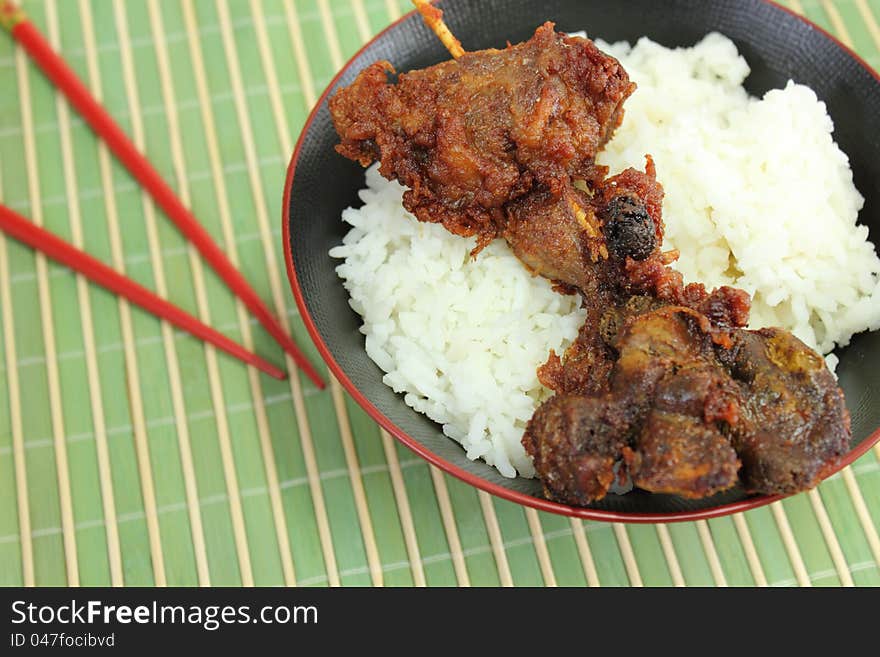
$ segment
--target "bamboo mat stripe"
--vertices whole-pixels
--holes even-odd
[[[220,448],[225,482],[229,499],[241,580],[243,585],[250,586],[254,583],[253,574],[238,484],[238,478],[233,460],[230,433],[227,417],[225,400],[220,381],[215,347],[205,344],[205,350],[212,402],[216,411],[218,441]],[[178,190],[185,205],[190,206],[191,202],[188,182],[185,177],[187,166],[182,150],[180,129],[175,112],[176,100],[171,78],[167,49],[164,45],[164,27],[156,3],[150,0],[148,7],[151,28],[157,40],[156,54],[160,81],[161,93],[165,103],[172,158]],[[207,324],[212,322],[206,296],[203,268],[195,249],[189,249],[189,264],[192,273],[200,319]],[[117,6],[121,16],[125,16],[124,3],[117,1]]]
[[[97,60],[96,43],[90,5],[85,0],[81,0],[79,6],[82,22],[82,28],[89,82],[97,98],[102,98],[102,83]],[[125,368],[129,377],[137,380],[139,370],[135,348],[130,307],[126,300],[119,298],[118,303],[120,326],[124,344]],[[104,198],[112,261],[117,270],[125,272],[124,253],[121,238],[117,205],[114,194],[105,193]],[[130,416],[135,427],[135,442],[140,450],[145,443],[146,429],[141,395],[139,386],[127,386],[130,391],[128,398],[131,409]],[[113,188],[110,154],[107,148],[102,144],[97,147],[101,184],[105,191]],[[156,507],[149,487],[144,482],[141,488],[149,497],[144,497],[144,509]],[[155,522],[149,526],[155,531]],[[114,520],[105,517],[106,523]],[[156,558],[162,558],[159,551]],[[199,544],[194,537],[194,545]],[[106,432],[111,436],[111,429]]]
[[[233,263],[238,265],[239,259],[230,216],[229,201],[222,183],[222,165],[219,154],[214,116],[209,99],[204,62],[196,31],[196,24],[188,3],[183,8],[188,36],[188,44],[199,101],[215,192],[216,201],[227,251]],[[278,480],[277,468],[272,450],[266,408],[266,402],[259,384],[258,373],[251,368],[248,373],[250,389],[254,400],[255,417],[269,490],[276,535],[285,585],[294,585],[296,581],[290,549],[288,534]],[[243,303],[237,301],[236,308],[239,327],[246,347],[253,349],[253,340]]]
[[[108,557],[112,584],[119,587],[123,584],[120,549],[106,431],[106,422],[100,390],[100,377],[97,366],[93,316],[87,281],[83,276],[77,275],[77,294],[79,305],[87,369],[89,393],[94,429],[102,502],[102,508],[105,521]],[[59,121],[66,195],[69,200],[70,222],[73,244],[79,248],[83,247],[83,233],[81,213],[77,193],[76,167],[72,150],[70,119],[68,107],[59,93],[56,97],[56,110]],[[58,17],[53,5],[47,5],[47,14],[50,43],[56,48],[60,47]]]
[[[63,541],[64,558],[68,585],[79,585],[78,557],[76,546],[70,476],[63,412],[61,399],[59,366],[56,356],[57,348],[53,317],[53,307],[49,289],[47,260],[44,255],[37,253],[35,259],[43,342],[45,348],[49,403],[53,440],[53,446]],[[23,52],[19,50],[16,54],[16,70],[20,87],[20,101],[24,130],[24,157],[27,180],[27,186],[33,221],[38,225],[43,225],[44,221],[40,202],[41,188],[35,142],[31,129],[33,121],[30,85],[27,75],[27,62]]]
[[[419,460],[377,427],[333,379],[329,391],[319,392],[287,362],[290,382],[271,381],[0,235],[0,584],[51,585],[547,586],[863,586],[880,584],[880,449],[874,450],[815,490],[745,514],[694,523],[649,526],[585,522],[525,509],[476,490]],[[286,165],[296,138],[317,97],[341,65],[366,41],[411,7],[407,0],[149,0],[145,4],[116,0],[23,0],[25,10],[172,185],[287,326],[315,364],[321,362],[295,309],[285,279],[279,217]],[[0,47],[0,112],[0,199],[255,350],[280,363],[284,355],[20,51],[5,37]],[[880,66],[880,0],[794,0],[785,4],[835,34],[875,67]]]
[[[254,141],[248,109],[243,93],[235,41],[232,35],[228,10],[224,2],[218,1],[216,7],[220,22],[223,47],[232,85],[236,114],[241,130],[246,156],[251,173],[250,184],[259,224],[262,244],[275,305],[283,314],[285,305],[280,288],[277,266],[271,250],[265,197],[259,180],[253,175],[256,171],[254,164],[256,159]],[[322,488],[316,474],[318,468],[312,441],[312,435],[302,408],[302,394],[300,384],[296,377],[291,377],[291,388],[297,415],[300,424],[302,448],[311,489],[313,505],[324,556],[324,561],[330,585],[339,585],[339,578]],[[276,123],[282,140],[289,141],[288,133],[283,124]],[[293,371],[291,358],[287,358],[288,368]]]
[[[342,389],[337,380],[331,379],[331,391],[341,436],[346,453],[346,460],[356,501],[373,585],[382,585],[381,562],[369,513],[362,481],[357,471],[357,460]],[[414,539],[408,501],[404,496],[398,503],[408,542],[407,547],[413,566],[414,581],[419,585],[424,585],[424,573],[418,560],[418,546]],[[321,1],[320,6],[322,27],[326,36],[332,64],[337,69],[342,67],[344,63],[340,50],[338,38],[327,3]],[[270,89],[277,88],[277,78],[272,58],[265,46],[261,50],[261,56],[270,81]],[[284,125],[283,112],[278,93],[271,94],[273,113],[278,126]],[[309,81],[305,95],[307,108],[315,103],[314,90],[310,75],[306,75]],[[288,152],[292,145],[285,127],[282,148]],[[396,469],[391,474],[397,492],[401,486]],[[389,437],[383,432],[382,437],[387,454]],[[261,23],[262,8],[255,16],[256,23]],[[255,0],[251,3],[254,9],[260,7],[260,2]],[[388,462],[397,464],[391,457]],[[362,37],[366,39],[370,36],[366,34]],[[264,30],[258,27],[258,33]]]
[[[27,476],[22,433],[21,400],[16,359],[15,335],[12,326],[12,315],[11,292],[6,240],[5,236],[0,236],[0,292],[2,292],[1,304],[4,328],[4,347],[9,375],[6,380],[10,408],[11,432],[14,455],[14,478],[17,488],[13,491],[10,486],[6,486],[4,500],[15,494],[17,504],[19,533],[17,537],[21,548],[20,558],[21,580],[8,580],[30,586],[34,584],[34,565],[30,518],[30,509],[27,485]],[[7,560],[11,564],[15,564],[15,558]],[[0,181],[0,195],[2,195],[2,181]],[[3,479],[9,483],[8,476]]]

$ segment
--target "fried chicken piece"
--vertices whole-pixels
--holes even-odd
[[[681,306],[655,306],[642,300],[621,312],[620,329],[604,337],[618,354],[609,376],[608,392],[592,395],[563,390],[539,407],[526,429],[523,441],[550,498],[575,505],[597,500],[607,494],[613,465],[622,459],[634,485],[646,490],[700,499],[741,482],[747,491],[768,494],[797,492],[816,485],[836,464],[849,445],[849,418],[841,391],[820,357],[790,333],[777,329],[729,329],[731,347],[718,344],[715,328],[705,315]]]
[[[682,275],[668,266],[671,256],[660,251],[663,233],[661,211],[663,192],[656,180],[653,162],[648,157],[645,172],[630,169],[594,185],[589,194],[569,185],[558,199],[547,193],[536,193],[513,202],[507,206],[507,221],[501,234],[519,259],[534,272],[553,280],[566,290],[579,292],[585,300],[586,317],[578,338],[565,355],[565,367],[555,353],[538,372],[543,384],[556,391],[592,394],[605,389],[617,354],[602,337],[603,332],[616,331],[615,321],[626,315],[669,304],[689,307],[708,316],[715,327],[741,326],[747,324],[750,299],[744,291],[723,287],[708,293],[702,284],[684,285]],[[726,340],[726,332],[719,331],[716,338]]]
[[[571,178],[592,178],[595,156],[622,120],[622,104],[635,88],[620,64],[586,39],[556,33],[549,22],[538,28],[530,40],[501,50],[492,49],[463,54],[459,59],[399,75],[395,84],[388,77],[395,72],[391,64],[382,60],[363,70],[351,85],[338,91],[330,101],[331,116],[341,140],[337,152],[366,166],[378,159],[382,175],[408,186],[403,205],[422,221],[442,222],[449,231],[462,236],[478,235],[478,249],[496,236],[504,219],[504,205],[541,187],[557,197]]]
[[[578,395],[557,394],[541,405],[530,420],[522,440],[527,452],[532,458],[548,498],[577,505],[585,505],[606,495],[614,479],[614,464],[620,460],[628,424],[617,406],[603,398]]]
[[[776,329],[745,331],[750,301],[745,291],[723,287],[709,293],[699,284],[684,285],[681,275],[668,266],[668,257],[662,253],[661,191],[649,158],[645,173],[632,170],[594,184],[590,194],[571,187],[558,199],[538,193],[510,204],[503,236],[527,267],[583,294],[587,317],[578,337],[561,359],[554,354],[539,370],[539,379],[565,402],[545,402],[528,425],[523,441],[550,498],[574,504],[600,499],[607,493],[612,465],[622,459],[636,487],[696,499],[730,488],[740,480],[749,492],[786,493],[814,486],[838,461],[849,443],[849,420],[842,394],[820,356],[787,332]],[[591,424],[605,424],[604,430],[576,436]]]
[[[604,337],[619,356],[614,360],[606,391],[599,395],[585,395],[563,391],[540,407],[527,426],[523,442],[544,484],[546,494],[559,501],[578,504],[599,499],[605,495],[612,480],[598,476],[610,472],[613,464],[623,459],[633,483],[643,489],[697,499],[735,485],[740,462],[724,430],[727,423],[736,422],[740,390],[716,358],[709,320],[692,309],[678,306],[664,306],[627,316],[615,333]],[[551,403],[558,398],[565,399],[569,415],[581,418],[581,425],[598,424],[604,428],[579,441],[576,435],[568,435],[571,425],[562,425],[556,418],[559,408]],[[578,465],[580,477],[559,478],[560,463],[591,464],[596,474],[591,477],[583,477],[583,466]],[[578,481],[590,484],[578,491],[573,486]],[[594,409],[602,409],[601,417]],[[605,482],[604,488],[595,484]]]
[[[820,356],[787,331],[776,328],[767,328],[756,331],[734,331],[732,349],[716,349],[719,361],[727,367],[733,377],[747,392],[740,403],[740,421],[732,426],[731,437],[733,445],[743,462],[741,476],[745,489],[752,492],[791,493],[811,488],[829,474],[848,449],[850,438],[850,420],[842,391]]]
[[[578,222],[570,205],[560,201],[539,212],[532,208],[520,218],[514,209],[505,236],[527,265],[581,291],[587,316],[577,339],[560,359],[554,353],[539,370],[540,381],[561,395],[578,396],[591,408],[598,403],[605,409],[623,409],[615,424],[623,434],[606,435],[609,443],[594,453],[569,440],[580,460],[598,454],[604,459],[617,448],[636,487],[693,498],[714,494],[741,481],[749,493],[788,493],[812,487],[839,462],[849,443],[850,425],[843,395],[823,359],[791,334],[780,329],[746,330],[750,300],[742,290],[723,287],[708,293],[701,284],[684,285],[680,274],[671,269],[660,247],[662,243],[661,192],[657,187],[650,158],[645,173],[630,170],[595,185],[591,195],[577,198],[586,205],[589,222]],[[563,457],[550,458],[547,445],[563,445],[556,436],[541,437],[550,426],[531,422],[523,442],[530,454],[541,449],[544,463],[561,462]],[[605,494],[596,486],[573,496],[545,484],[550,497],[582,505],[585,495]],[[592,258],[605,245],[608,257]],[[654,222],[653,237],[644,217]],[[536,466],[542,480],[549,474]]]
[[[743,290],[723,286],[709,293],[700,283],[684,284],[682,275],[668,265],[677,258],[677,252],[661,253],[664,229],[662,218],[663,189],[657,181],[653,160],[647,156],[645,173],[631,168],[613,177],[583,183],[588,191],[582,191],[572,183],[563,185],[558,196],[541,190],[506,205],[507,216],[500,234],[507,241],[514,253],[529,269],[566,287],[578,290],[595,305],[610,306],[635,295],[648,295],[668,304],[687,306],[705,314],[718,326],[745,326],[748,322],[750,298]]]
[[[704,422],[702,418],[653,410],[647,416],[639,434],[638,449],[624,448],[623,455],[634,485],[650,492],[673,494],[692,499],[705,497],[729,488],[736,483],[740,462],[728,439],[715,427]]]
[[[667,306],[628,318],[612,343],[619,354],[611,379],[611,396],[617,404],[627,407],[631,420],[631,440],[623,455],[634,485],[653,492],[672,493],[691,498],[703,497],[733,486],[736,482],[740,463],[730,441],[721,431],[727,424],[737,419],[740,392],[716,359],[710,324],[704,316],[694,310],[678,306]]]

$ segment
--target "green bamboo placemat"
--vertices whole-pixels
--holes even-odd
[[[302,377],[279,383],[243,367],[0,235],[0,583],[50,585],[281,585],[819,585],[880,585],[880,450],[876,449],[811,493],[735,516],[694,523],[631,526],[573,521],[492,498],[428,466],[381,431],[337,386],[319,393]],[[406,0],[149,0],[26,0],[24,8],[234,259],[263,298],[270,301],[314,362],[319,361],[288,292],[282,257],[279,216],[286,164],[309,109],[337,69],[362,43],[410,7]],[[280,361],[279,350],[129,178],[10,39],[1,38],[0,51],[0,199],[256,350]],[[880,0],[799,0],[788,4],[850,44],[875,68],[880,67]]]

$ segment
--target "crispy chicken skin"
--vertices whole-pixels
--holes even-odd
[[[615,428],[606,438],[604,456],[614,462],[623,459],[634,485],[653,492],[673,493],[690,498],[704,497],[736,484],[740,461],[726,433],[729,423],[736,423],[740,391],[715,356],[710,324],[701,313],[682,306],[661,306],[653,310],[643,304],[630,304],[630,308],[621,312],[618,328],[603,331],[603,340],[616,354],[605,390],[599,394],[582,394],[560,391],[570,407],[603,408],[603,418],[594,416],[591,421]],[[536,448],[546,451],[545,442],[554,445],[558,452],[568,447],[568,460],[563,453],[555,457],[560,462],[577,461],[583,453],[596,451],[591,443],[569,439],[564,445],[553,433],[557,430],[541,407],[528,424],[523,442],[530,454]],[[546,494],[551,498],[571,503],[581,503],[583,495],[575,496],[542,475]],[[593,499],[601,499],[612,482],[608,479],[603,490],[595,485],[588,490]]]
[[[620,459],[625,443],[625,420],[619,408],[604,398],[578,395],[556,394],[538,408],[530,421],[522,441],[536,468],[548,497],[577,505],[584,505],[604,497],[614,480],[614,464]]]
[[[619,335],[612,338],[614,347],[619,353],[611,379],[611,397],[626,405],[630,420],[630,446],[622,452],[635,485],[654,492],[671,492],[687,497],[702,497],[730,487],[736,482],[740,463],[728,439],[722,432],[726,423],[736,421],[738,390],[715,358],[710,328],[705,316],[681,306],[666,306],[625,320]]]
[[[846,451],[849,443],[849,420],[842,393],[821,357],[789,333],[778,329],[746,330],[733,327],[719,344],[717,327],[704,315],[687,307],[666,305],[650,309],[643,298],[608,312],[618,315],[617,329],[601,331],[607,346],[617,354],[611,366],[606,391],[583,395],[576,379],[564,377],[555,397],[542,404],[529,423],[522,442],[533,458],[549,498],[582,505],[585,497],[600,499],[611,485],[611,465],[622,457],[634,485],[650,491],[700,498],[728,488],[741,481],[746,491],[760,493],[790,493],[816,486]],[[603,425],[600,447],[595,433],[574,432],[558,418],[563,407],[568,417],[578,417],[578,427]],[[576,489],[570,482],[590,482]],[[561,368],[573,367],[567,358]]]
[[[836,463],[847,451],[850,439],[850,422],[843,394],[822,358],[790,333],[777,328],[767,328],[756,331],[735,331],[731,349],[716,349],[718,358],[741,388],[747,391],[740,401],[740,420],[731,427],[731,441],[743,463],[741,478],[746,489],[755,492],[791,493],[813,487],[833,470]]]
[[[339,90],[330,101],[331,116],[341,139],[337,152],[366,166],[378,159],[382,174],[410,188],[403,198],[405,207],[423,221],[442,222],[449,231],[464,236],[478,235],[478,249],[496,236],[508,202],[542,186],[558,194],[571,177],[590,177],[595,155],[622,120],[622,104],[635,87],[617,61],[598,50],[591,41],[555,33],[552,23],[546,23],[526,42],[500,50],[482,50],[425,69],[400,74],[394,84],[388,77],[395,72],[391,64],[382,60],[363,70],[351,86]]]
[[[850,444],[850,424],[842,393],[821,357],[782,329],[746,330],[751,300],[744,291],[725,286],[709,292],[700,283],[687,284],[670,265],[678,254],[663,251],[662,191],[650,156],[643,172],[630,168],[610,178],[594,158],[621,121],[623,102],[635,88],[620,65],[585,39],[557,34],[548,22],[528,41],[502,50],[480,51],[390,80],[393,69],[387,61],[372,65],[330,100],[331,115],[341,140],[336,150],[365,166],[379,160],[381,173],[408,186],[403,205],[422,221],[440,222],[454,234],[478,237],[474,255],[493,238],[502,237],[528,269],[553,281],[560,293],[580,293],[587,316],[576,340],[561,357],[554,353],[537,369],[540,381],[556,393],[534,412],[522,440],[550,499],[583,506],[604,497],[621,469],[641,489],[699,499],[741,483],[749,493],[790,493],[811,487],[835,467]]]
[[[530,267],[581,292],[587,316],[577,339],[560,359],[555,353],[538,371],[541,382],[566,399],[566,408],[586,426],[588,414],[602,410],[593,420],[616,428],[602,433],[608,443],[598,452],[594,435],[580,442],[566,430],[556,437],[558,407],[548,400],[529,423],[522,443],[534,461],[548,497],[567,503],[584,504],[584,498],[601,499],[610,485],[608,460],[621,461],[636,487],[698,499],[742,483],[747,491],[757,493],[791,493],[814,486],[837,463],[850,444],[849,418],[843,395],[821,357],[789,333],[778,329],[746,330],[750,298],[741,290],[723,287],[708,293],[700,284],[683,285],[681,276],[667,265],[668,257],[660,251],[663,232],[659,201],[662,197],[649,159],[646,173],[630,170],[602,182],[578,199],[595,225],[584,226],[564,202],[555,203],[552,210],[513,213],[505,235],[517,255]],[[573,493],[569,483],[557,489],[556,483],[591,480],[591,485]],[[560,477],[566,462],[578,465],[578,476]],[[653,235],[643,227],[645,214],[654,222]],[[585,473],[586,463],[597,469],[589,478]],[[604,246],[609,256],[592,258]],[[550,460],[548,450],[559,452]]]

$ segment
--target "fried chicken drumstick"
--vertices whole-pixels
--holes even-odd
[[[554,354],[537,370],[541,382],[556,393],[536,410],[522,439],[549,498],[582,506],[603,498],[614,481],[616,464],[643,490],[702,498],[741,483],[749,493],[790,493],[812,487],[833,469],[849,446],[850,426],[843,395],[821,357],[782,329],[747,330],[750,300],[746,292],[725,286],[709,292],[700,284],[684,285],[681,275],[669,266],[677,254],[663,252],[662,191],[649,156],[644,173],[631,168],[611,178],[594,160],[623,118],[623,103],[635,88],[620,64],[586,39],[558,34],[548,22],[529,41],[500,50],[480,51],[390,80],[394,70],[388,62],[374,63],[330,100],[330,111],[341,141],[336,150],[366,166],[378,160],[381,174],[408,186],[403,205],[421,221],[441,222],[452,233],[478,238],[474,255],[493,238],[502,237],[529,270],[553,280],[560,292],[581,293],[587,316],[578,337],[561,358]]]
[[[572,177],[591,178],[596,154],[620,122],[623,101],[635,88],[619,64],[599,51],[590,40],[563,38],[547,23],[528,42],[505,49],[466,53],[455,60],[400,75],[394,85],[387,78],[395,71],[389,62],[376,62],[361,73],[351,86],[338,92],[330,101],[330,110],[341,140],[337,152],[366,166],[379,159],[381,175],[398,180],[409,189],[404,196],[404,206],[422,221],[439,222],[452,232],[464,236],[477,235],[479,248],[494,239],[505,222],[505,205],[541,186],[558,194]]]

